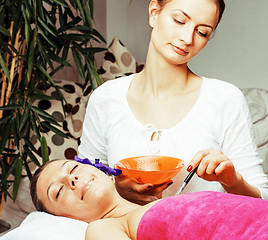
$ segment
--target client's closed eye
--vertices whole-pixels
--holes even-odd
[[[78,164],[76,165],[71,169],[70,174],[72,174],[74,170],[78,167]]]
[[[58,198],[63,187],[63,184],[58,191],[56,195],[56,200]]]

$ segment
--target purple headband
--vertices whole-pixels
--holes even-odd
[[[102,164],[99,159],[95,159],[95,163],[90,163],[92,162],[88,159],[87,158],[83,159],[82,159],[77,156],[75,156],[75,161],[76,161],[83,164],[88,164],[97,168],[107,174],[113,175],[116,176],[120,175],[122,172],[122,170],[118,169],[114,169]]]

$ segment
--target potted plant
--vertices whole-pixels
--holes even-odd
[[[53,75],[64,67],[72,67],[67,60],[68,53],[72,55],[77,69],[84,84],[90,82],[93,88],[97,87],[101,82],[94,65],[94,54],[105,49],[91,46],[95,42],[105,42],[102,36],[92,26],[93,14],[93,0],[0,0],[0,75],[1,83],[0,116],[0,191],[4,197],[8,196],[15,200],[18,192],[22,168],[26,169],[28,177],[32,177],[27,159],[39,166],[41,164],[33,154],[38,152],[29,140],[30,131],[34,131],[41,144],[43,162],[48,161],[48,150],[45,139],[42,133],[44,128],[48,128],[61,136],[68,137],[56,128],[58,124],[52,116],[32,105],[34,99],[43,100],[53,99],[46,95],[44,90],[53,86],[58,92],[59,99],[63,104],[65,100],[61,92],[61,88],[53,81]],[[13,194],[7,191],[11,184],[13,184]]]

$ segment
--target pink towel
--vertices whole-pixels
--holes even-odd
[[[187,240],[227,240],[225,239],[240,240],[268,240],[268,201],[244,196],[215,192],[195,192],[172,197],[161,200],[145,213],[139,225],[137,235],[137,240],[176,240],[180,239]]]

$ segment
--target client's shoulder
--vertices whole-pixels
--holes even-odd
[[[107,219],[102,219],[94,221],[90,223],[89,224],[87,228],[85,240],[89,240],[94,239],[94,240],[103,239],[111,239],[111,237],[122,240],[130,239],[127,234],[127,230],[125,229],[121,219],[113,218],[105,218]]]

